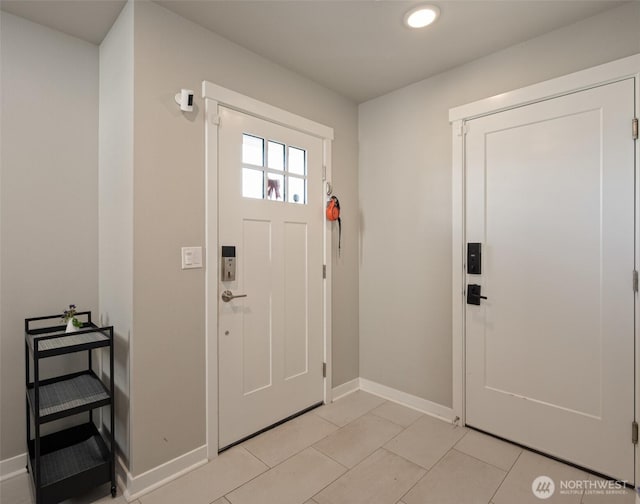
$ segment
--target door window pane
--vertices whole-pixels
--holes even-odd
[[[293,203],[302,204],[306,204],[306,179],[290,176],[288,178],[288,185],[287,198],[288,202]]]
[[[268,167],[272,169],[284,171],[285,145],[276,142],[268,141]]]
[[[264,198],[264,192],[263,171],[247,168],[243,168],[243,178],[242,191],[243,197],[262,199]]]
[[[242,193],[243,197],[307,205],[307,180],[306,151],[301,148],[290,146],[284,143],[259,137],[248,133],[244,133],[242,147]]]
[[[298,148],[293,147],[289,147],[289,158],[288,171],[291,173],[304,176],[306,175],[306,151]]]
[[[243,134],[242,159],[243,164],[250,164],[260,166],[264,166],[264,139],[247,134]]]
[[[277,201],[284,201],[284,176],[279,174],[267,173],[267,199]]]

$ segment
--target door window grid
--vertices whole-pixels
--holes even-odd
[[[307,204],[307,155],[306,150],[279,142],[244,133],[242,148],[242,195],[247,198],[264,199],[299,204]]]

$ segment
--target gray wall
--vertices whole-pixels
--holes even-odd
[[[2,96],[1,103],[1,251],[0,394],[0,461],[26,452],[24,414],[24,317],[61,313],[68,304],[75,303],[79,309],[96,310],[98,305],[98,211],[97,206],[98,168],[98,47],[3,12],[0,19]],[[67,365],[75,359],[60,359],[44,366],[47,374],[75,367]]]
[[[335,132],[333,147],[333,182],[344,208],[343,251],[334,268],[333,331],[334,365],[334,386],[359,376],[358,362],[357,159],[357,108],[355,104],[194,24],[153,3],[142,1],[135,4],[134,172],[133,321],[135,332],[131,339],[131,444],[131,471],[134,476],[205,444],[205,270],[180,270],[180,246],[205,245],[205,176],[203,104],[200,94],[202,80],[207,80],[333,127]],[[174,94],[181,88],[196,89],[195,112],[183,115],[174,101]]]
[[[114,377],[116,389],[116,439],[120,453],[126,464],[129,459],[129,416],[130,412],[129,373],[129,342],[132,330],[133,290],[133,91],[134,84],[133,39],[133,4],[127,4],[101,45],[99,51],[100,60],[99,133],[99,309],[103,324],[114,326],[115,348]]]
[[[640,3],[633,2],[504,50],[360,105],[359,110],[359,192],[362,217],[360,263],[360,369],[362,377],[447,406],[452,404],[451,329],[451,129],[447,119],[449,108],[640,52]],[[404,270],[388,269],[388,259],[400,258]]]

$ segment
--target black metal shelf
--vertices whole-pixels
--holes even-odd
[[[65,417],[111,404],[111,395],[105,386],[91,370],[85,371],[41,381],[39,385],[39,415],[40,423],[45,423]],[[27,385],[27,396],[32,412],[35,417],[35,387],[33,382]]]
[[[91,321],[91,312],[79,312],[76,316],[83,316],[82,328],[72,333],[65,333],[65,327],[58,324],[46,325],[51,320],[59,321],[62,315],[25,319],[26,432],[29,455],[28,466],[34,486],[36,504],[54,504],[80,494],[94,487],[110,482],[112,497],[116,495],[115,467],[114,406],[114,367],[113,326],[98,327]],[[44,380],[40,379],[40,361],[49,357],[85,351],[87,358],[86,370]],[[80,413],[88,413],[88,423],[42,436],[41,431],[42,424]],[[109,372],[108,386],[94,373],[92,363],[92,351],[97,349],[107,350],[109,355]],[[105,440],[94,424],[93,409],[110,406],[107,418],[111,419]]]

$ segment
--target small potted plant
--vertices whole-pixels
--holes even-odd
[[[64,311],[62,319],[66,324],[66,333],[74,332],[81,328],[83,324],[76,317],[77,310],[75,304],[70,304],[68,309]]]

